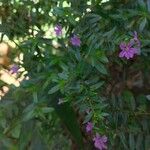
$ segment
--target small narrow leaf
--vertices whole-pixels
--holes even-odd
[[[48,94],[52,94],[58,91],[59,89],[59,85],[57,85],[55,86],[48,91]]]
[[[135,100],[133,94],[129,91],[124,91],[123,93],[123,97],[124,101],[126,101],[128,106],[130,107],[128,108],[132,108],[130,109],[135,110],[136,106]]]
[[[147,19],[145,17],[140,24],[139,29],[141,31],[143,31],[146,25],[147,21]]]
[[[85,118],[84,122],[83,123],[83,124],[89,122],[91,119],[93,114],[90,112]]]
[[[34,129],[35,123],[34,121],[27,121],[29,122],[24,122],[22,125],[19,139],[18,148],[19,150],[23,150],[26,149],[27,145],[29,144],[32,137],[32,134],[35,128]]]
[[[107,71],[104,65],[100,63],[99,64],[95,64],[95,68],[101,73],[105,75],[107,74]]]
[[[149,13],[150,11],[150,0],[147,0],[147,5]]]
[[[126,143],[126,138],[124,134],[125,133],[120,133],[120,139],[123,145],[125,150],[129,150],[129,149]]]
[[[100,88],[104,83],[104,81],[100,81],[102,82],[99,82],[89,87],[93,90],[96,90]]]
[[[129,135],[129,144],[130,150],[134,150],[135,148],[135,143],[134,136],[131,132]]]

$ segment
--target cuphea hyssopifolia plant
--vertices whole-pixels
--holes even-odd
[[[93,118],[92,116],[96,112],[91,112],[94,111],[93,106],[92,106],[87,109],[86,108],[85,113],[86,113],[88,117],[84,119],[88,121],[83,121],[87,124],[85,124],[85,129],[88,135],[90,135],[93,140],[94,143],[93,143],[96,148],[100,150],[107,149],[107,144],[108,140],[106,135],[103,134],[106,132],[99,133],[100,130],[97,130],[97,128],[102,128],[99,126],[97,126],[97,122],[99,121],[103,121],[103,119],[98,120],[95,120],[95,115]],[[121,42],[119,47],[120,47],[119,57],[122,58],[124,58],[128,60],[133,58],[137,55],[139,55],[141,50],[140,51],[141,44],[137,34],[137,32],[134,32],[131,38],[126,42]],[[81,41],[79,37],[75,34],[73,34],[69,41],[72,45],[74,47],[80,48],[81,44]],[[56,25],[54,29],[55,32],[57,36],[58,36],[62,35],[62,26],[60,25]],[[107,115],[104,113],[103,117],[108,115],[107,113]],[[64,102],[58,103],[61,105]],[[99,110],[98,113],[100,113]],[[119,46],[119,43],[118,44]],[[86,104],[86,101],[85,102]]]

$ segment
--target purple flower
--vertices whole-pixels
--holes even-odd
[[[140,47],[141,49],[141,43],[139,39],[136,31],[134,31],[133,37],[134,35],[133,40],[132,38],[130,42],[133,43],[134,47],[136,47],[137,51],[137,53],[139,56],[141,52]]]
[[[17,65],[13,65],[10,69],[10,70],[12,74],[17,73],[18,73],[19,67]]]
[[[80,38],[75,35],[72,37],[71,38],[70,43],[71,41],[72,45],[76,46],[80,46],[81,44]]]
[[[56,35],[59,36],[62,34],[62,27],[60,25],[56,25],[54,29]]]
[[[93,123],[89,122],[86,124],[86,132],[91,132],[94,126]]]
[[[138,54],[138,49],[133,47],[133,43],[131,42],[127,43],[121,43],[120,46],[121,52],[119,53],[119,57],[122,57],[120,58],[125,57],[128,59],[133,58],[135,54]]]
[[[107,142],[107,138],[104,134],[104,136],[100,136],[97,132],[96,135],[93,139],[94,143],[94,145],[97,149],[102,150],[107,149],[107,144],[106,146]]]
[[[134,39],[135,45],[136,43],[138,47],[139,46],[140,48],[141,44],[136,31],[134,31],[133,37],[134,35],[133,41]]]
[[[121,52],[119,53],[119,57],[122,57],[120,58],[125,57],[128,59],[133,58],[135,54],[138,55],[140,54],[140,50],[141,44],[136,31],[134,31],[133,37],[130,41],[129,43],[121,43],[120,46]]]

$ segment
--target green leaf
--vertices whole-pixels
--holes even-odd
[[[56,7],[55,6],[53,13],[57,15],[62,16],[64,15],[64,10],[62,8]]]
[[[52,94],[58,91],[59,89],[59,85],[57,85],[53,87],[48,91],[48,94]]]
[[[33,134],[31,143],[30,148],[32,150],[48,150],[47,144],[45,143],[43,138],[40,133],[38,129],[36,127],[36,129]]]
[[[131,132],[129,135],[129,144],[130,150],[134,150],[135,148],[135,143],[134,136]]]
[[[11,133],[14,138],[19,138],[21,126],[20,124],[17,124],[14,129],[11,130]]]
[[[146,6],[144,0],[138,0],[139,5],[144,8]]]
[[[31,140],[34,129],[35,123],[34,121],[29,121],[24,123],[23,124],[21,130],[20,136],[19,139],[18,149],[21,150],[27,149],[26,148],[30,141]]]
[[[54,108],[50,107],[45,107],[41,108],[42,112],[45,113],[49,113],[54,111]]]
[[[146,25],[147,21],[147,19],[145,17],[141,22],[139,28],[140,31],[143,31]]]
[[[26,107],[23,111],[23,114],[22,121],[27,121],[33,118],[35,114],[34,112],[35,110],[35,105],[34,104],[30,104],[30,105]]]
[[[149,13],[150,11],[150,1],[148,0],[147,1],[147,5]]]
[[[81,60],[81,56],[80,51],[79,49],[76,49],[75,54],[76,59],[79,61]]]
[[[102,82],[99,82],[89,87],[93,90],[96,90],[100,88],[104,83],[104,81],[100,81]]]
[[[81,132],[79,126],[77,122],[77,119],[73,109],[68,102],[64,103],[60,105],[57,104],[56,100],[53,100],[53,104],[54,102],[53,107],[54,107],[57,114],[60,118],[64,124],[70,132],[70,133],[78,145],[81,150],[83,147],[83,141]]]
[[[126,143],[126,138],[124,134],[125,133],[120,133],[119,137],[120,135],[120,139],[125,149],[125,150],[129,150],[129,149]]]
[[[50,86],[51,78],[50,77],[46,79],[45,83],[44,83],[42,88],[43,88],[44,91],[48,86],[49,84]]]
[[[108,63],[109,62],[108,58],[104,55],[103,55],[98,59],[103,63]]]
[[[109,115],[109,113],[101,113],[101,116],[104,117],[108,117]]]
[[[124,101],[126,101],[128,106],[130,107],[128,108],[132,108],[130,109],[135,110],[136,106],[135,100],[133,94],[129,91],[124,91],[123,93],[123,97]]]
[[[62,79],[67,80],[68,79],[68,75],[67,72],[61,72],[63,73],[58,73],[58,76]]]
[[[105,33],[104,33],[103,37],[106,37],[111,38],[114,33],[115,33],[116,29],[116,27],[113,28],[113,29]]]
[[[37,92],[33,92],[33,99],[34,103],[37,103],[38,101],[38,97]]]
[[[93,113],[91,112],[87,115],[86,116],[84,120],[83,124],[89,122],[91,119],[93,115]]]
[[[95,64],[95,68],[101,73],[105,75],[107,74],[107,71],[104,65],[100,63],[96,63],[98,64]]]

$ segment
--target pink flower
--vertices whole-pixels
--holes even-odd
[[[72,44],[72,45],[76,46],[80,46],[81,44],[80,38],[75,35],[72,37],[71,37],[70,41]]]
[[[124,58],[122,57],[126,57],[128,59],[133,58],[135,54],[138,54],[138,49],[133,47],[133,43],[131,42],[127,43],[121,43],[120,46],[121,52],[119,53],[119,57]]]
[[[93,123],[89,122],[86,124],[86,132],[91,132],[94,126]]]
[[[56,25],[54,29],[56,35],[58,36],[62,35],[62,27],[60,25]]]
[[[96,135],[93,139],[94,143],[94,145],[97,149],[102,150],[107,149],[107,144],[106,146],[107,142],[107,138],[104,134],[104,136],[100,136],[97,132]]]

